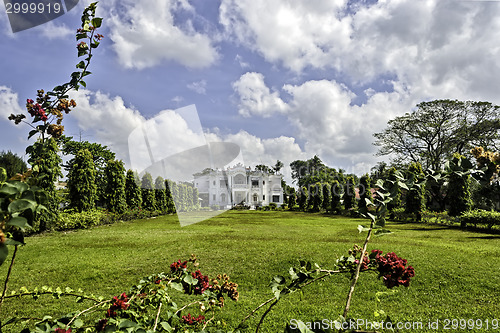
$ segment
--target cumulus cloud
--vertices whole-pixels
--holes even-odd
[[[18,114],[24,111],[20,105],[18,99],[18,94],[10,88],[6,86],[0,86],[0,119],[7,122],[12,123],[10,124],[15,125],[12,121],[8,120],[9,114]]]
[[[499,19],[500,7],[488,2],[460,1],[437,1],[433,0],[417,1],[404,0],[398,1],[361,2],[354,6],[347,1],[311,1],[223,0],[220,9],[220,21],[229,35],[240,43],[257,52],[270,62],[298,72],[304,71],[308,68],[333,69],[349,77],[353,82],[364,83],[378,81],[382,77],[392,77],[408,87],[420,98],[461,96],[472,99],[486,99],[496,102],[500,100],[494,89],[500,84],[500,65],[495,61],[500,55],[500,49],[493,44],[500,39]]]
[[[66,38],[72,36],[75,32],[67,26],[64,24],[57,24],[52,21],[47,22],[47,23],[40,25],[38,29],[40,29],[42,33],[42,35],[50,40],[55,39],[61,39]]]
[[[187,1],[180,1],[172,0],[166,1],[156,0],[145,5],[136,1],[128,0],[126,1],[115,1],[111,3],[103,3],[103,5],[110,10],[110,16],[107,20],[107,25],[110,29],[109,37],[113,42],[113,47],[121,64],[128,68],[134,68],[141,69],[154,66],[166,61],[174,61],[191,68],[199,68],[208,66],[214,63],[218,57],[217,52],[210,37],[206,34],[196,31],[188,19],[182,26],[174,22],[174,13],[178,11],[193,12],[192,8]]]
[[[237,81],[232,84],[234,90],[239,97],[238,113],[245,117],[253,115],[258,115],[264,117],[268,117],[276,113],[281,113],[286,111],[286,106],[279,96],[278,92],[272,92],[266,85],[264,81],[264,77],[261,73],[249,72],[241,76]]]

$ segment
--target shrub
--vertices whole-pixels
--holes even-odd
[[[277,204],[273,202],[272,202],[268,204],[270,205],[269,206],[270,210],[276,210],[277,208]]]
[[[486,225],[489,230],[495,225],[500,225],[500,212],[480,210],[473,210],[468,212],[463,213],[460,217],[462,227],[466,227],[468,223],[469,225],[472,224],[475,226],[478,224],[482,225]]]
[[[68,174],[68,184],[70,207],[75,209],[80,212],[88,210],[92,210],[95,206],[95,202],[97,199],[97,187],[95,183],[95,168],[92,156],[88,149],[81,149],[76,155],[71,169]]]
[[[95,209],[81,212],[62,212],[54,226],[54,229],[61,231],[65,230],[82,229],[86,229],[94,226],[114,223],[117,219],[117,215],[101,209]]]
[[[412,213],[407,213],[405,209],[406,208],[401,207],[400,208],[396,208],[392,210],[391,215],[392,215],[394,220],[397,221],[404,222],[413,220],[414,216],[414,214]]]
[[[452,225],[455,221],[456,219],[453,217],[449,216],[448,212],[445,211],[441,212],[437,212],[425,210],[422,213],[422,222],[427,223],[436,223]]]
[[[106,185],[105,190],[104,199],[108,210],[119,214],[124,212],[127,205],[126,201],[125,186],[125,170],[122,161],[114,160],[108,160],[105,170]]]
[[[128,170],[126,175],[125,188],[126,200],[128,208],[136,208],[141,206],[142,202],[141,189],[139,185],[140,181],[137,175],[132,170]]]

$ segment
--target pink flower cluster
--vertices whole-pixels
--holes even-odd
[[[42,121],[47,121],[48,118],[44,110],[39,103],[34,104],[34,101],[31,99],[27,99],[27,101],[26,106],[29,113],[32,117],[38,116]]]
[[[187,261],[181,262],[180,258],[177,262],[173,262],[170,266],[171,272],[174,273],[183,269],[187,268]]]
[[[387,288],[392,288],[401,285],[408,287],[410,282],[410,279],[415,276],[415,272],[413,266],[407,266],[407,260],[400,258],[393,252],[387,253],[384,257],[381,250],[373,250],[371,256],[375,260],[377,264],[377,269],[379,273],[379,276],[383,278],[384,283]]]
[[[129,306],[127,294],[123,293],[118,297],[119,296],[114,296],[113,298],[114,302],[107,311],[106,316],[107,317],[115,317],[118,315],[117,314],[116,310],[120,310],[118,309],[124,310],[128,309]]]
[[[68,330],[66,330],[62,328],[56,328],[55,331],[55,333],[71,333],[71,328],[68,328]]]
[[[194,289],[194,293],[195,295],[199,295],[203,294],[205,290],[210,288],[209,280],[208,276],[203,275],[199,270],[196,271],[191,273],[192,277],[198,280],[198,282]]]
[[[202,315],[200,315],[197,317],[191,316],[191,315],[189,312],[187,316],[182,316],[182,319],[185,324],[192,325],[202,324],[205,319],[206,318]]]

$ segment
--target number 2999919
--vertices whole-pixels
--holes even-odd
[[[37,3],[33,2],[27,3],[5,3],[6,10],[7,14],[41,14],[45,13],[48,14],[52,14],[54,13],[57,14],[64,10],[63,9],[60,3],[54,2],[56,3]]]

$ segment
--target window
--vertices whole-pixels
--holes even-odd
[[[227,182],[224,178],[223,180],[220,180],[220,188],[224,188],[227,187]]]
[[[265,195],[263,195],[263,200],[265,200]]]
[[[216,185],[216,181],[214,179],[213,183],[214,187]]]
[[[234,177],[234,184],[240,185],[245,184],[246,184],[246,177],[244,175],[240,174],[239,174],[235,176]]]
[[[280,196],[278,195],[273,195],[272,198],[272,202],[277,203],[281,202],[280,201]]]
[[[213,201],[217,200],[216,199],[216,195],[214,193],[213,195]]]
[[[265,185],[265,181],[263,181],[263,185]]]
[[[222,193],[224,194],[221,194],[221,200],[224,204],[226,201],[226,194]]]
[[[255,194],[253,196],[253,201],[256,202],[258,201],[258,196],[259,195]]]
[[[252,180],[252,187],[259,187],[259,181],[257,180]]]

